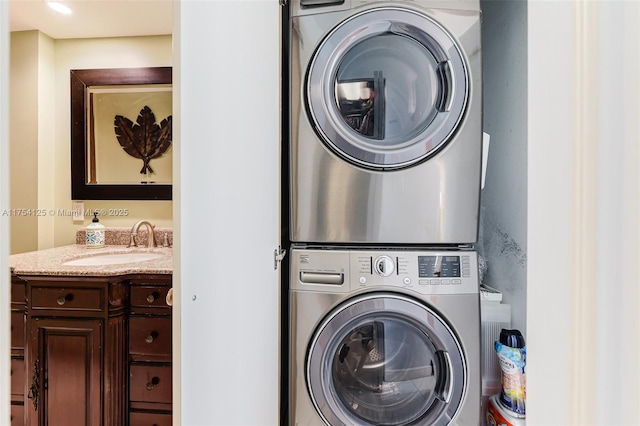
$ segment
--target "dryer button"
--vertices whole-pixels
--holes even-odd
[[[365,284],[367,280],[366,277],[362,276],[359,278],[359,282],[362,284]]]
[[[411,283],[411,279],[409,277],[405,277],[403,280],[403,283],[406,285],[410,285]]]

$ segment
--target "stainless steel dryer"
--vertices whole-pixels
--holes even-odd
[[[475,0],[439,1],[292,0],[290,12],[290,225],[290,238],[292,242],[469,245],[477,241],[481,168],[481,59],[479,2]]]
[[[478,425],[480,418],[480,326],[477,254],[471,251],[339,250],[293,248],[291,252],[290,305],[289,424],[294,425],[419,425]]]

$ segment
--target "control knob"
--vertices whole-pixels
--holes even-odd
[[[395,265],[393,260],[390,256],[383,255],[376,258],[374,262],[374,269],[377,274],[384,277],[390,276],[395,270]]]

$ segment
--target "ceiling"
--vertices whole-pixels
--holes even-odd
[[[172,14],[174,1],[170,0],[56,0],[70,8],[73,12],[69,15],[61,14],[50,9],[43,0],[9,0],[10,31],[38,30],[55,39],[133,36],[172,34]]]

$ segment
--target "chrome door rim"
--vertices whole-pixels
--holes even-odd
[[[445,146],[455,132],[465,113],[469,94],[468,68],[460,49],[451,35],[438,23],[428,16],[413,10],[393,7],[383,7],[364,11],[353,16],[336,26],[323,40],[315,51],[307,72],[305,96],[308,114],[315,130],[324,143],[335,153],[352,163],[362,167],[383,170],[404,168],[417,164],[434,155]],[[451,84],[455,91],[448,113],[438,115],[426,129],[393,149],[381,148],[356,135],[343,121],[335,108],[334,87],[338,69],[344,55],[356,44],[369,38],[389,32],[408,37],[421,44],[441,62],[449,62],[453,77]]]
[[[451,396],[446,405],[440,405],[435,413],[431,407],[416,415],[414,420],[408,424],[446,425],[454,418],[461,406],[467,391],[467,364],[463,350],[454,332],[439,315],[425,304],[401,294],[384,292],[375,292],[354,297],[336,308],[324,319],[313,335],[308,349],[305,366],[305,377],[310,398],[317,412],[327,425],[335,426],[339,424],[363,424],[363,420],[350,412],[337,397],[331,378],[330,368],[331,360],[338,344],[357,323],[375,318],[375,314],[395,315],[425,332],[427,336],[447,350],[451,359],[452,370],[450,378],[453,382],[451,388]]]

